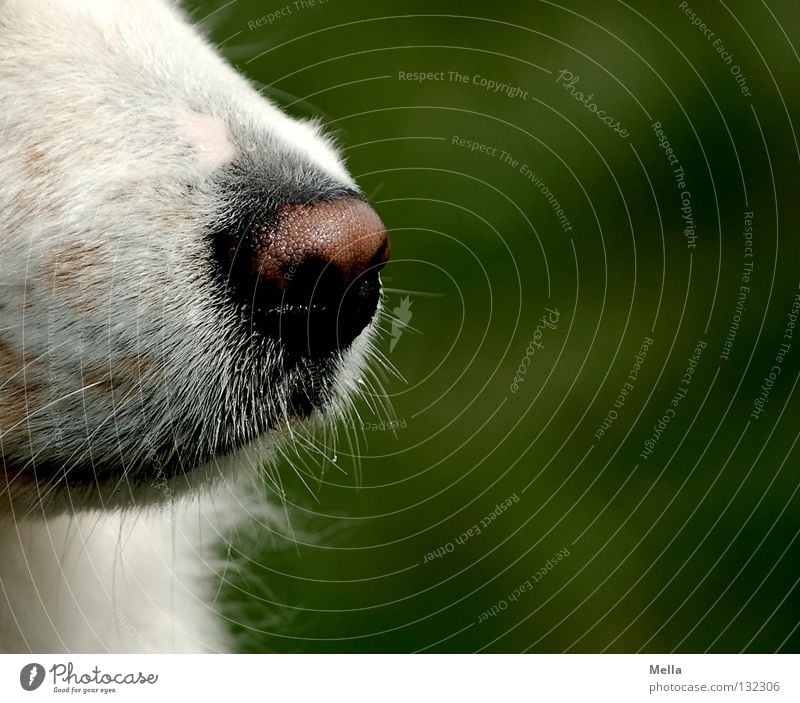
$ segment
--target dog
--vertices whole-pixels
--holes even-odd
[[[385,229],[318,125],[286,116],[235,71],[170,0],[0,0],[0,528],[0,650],[7,652],[228,652],[234,647],[214,606],[214,546],[242,513],[252,509],[249,484],[278,441],[291,436],[296,424],[333,416],[353,402],[374,344],[381,293],[379,273],[390,255]]]

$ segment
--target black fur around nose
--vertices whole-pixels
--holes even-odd
[[[317,357],[347,348],[370,322],[377,308],[380,292],[379,273],[389,257],[389,246],[384,227],[377,215],[367,203],[355,197],[345,197],[309,203],[286,205],[278,208],[270,222],[251,225],[235,242],[228,240],[218,251],[227,262],[230,283],[240,298],[249,308],[253,323],[264,334],[280,342],[288,357]]]

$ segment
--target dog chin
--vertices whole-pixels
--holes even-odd
[[[342,416],[358,393],[363,392],[362,375],[368,362],[373,339],[377,329],[377,316],[347,350],[337,353],[325,361],[329,381],[319,386],[324,389],[314,396],[296,391],[292,408],[284,417],[250,440],[231,450],[193,467],[182,466],[177,469],[157,466],[122,476],[116,473],[90,481],[66,482],[55,488],[47,488],[32,480],[14,480],[14,486],[0,492],[0,515],[13,514],[16,519],[28,517],[40,518],[91,510],[160,509],[191,500],[210,489],[239,490],[243,484],[257,485],[261,469],[276,457],[278,447],[282,441],[290,439],[294,430],[326,424]],[[314,373],[320,373],[319,365]]]

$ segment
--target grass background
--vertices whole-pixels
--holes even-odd
[[[689,3],[715,35],[707,40],[677,2],[543,2],[515,3],[328,0],[305,5],[236,0],[186,3],[227,57],[292,115],[319,117],[342,145],[347,163],[389,228],[394,260],[385,270],[386,308],[398,315],[408,294],[411,316],[390,351],[390,321],[380,347],[402,376],[384,382],[399,426],[389,432],[368,398],[361,403],[357,448],[344,439],[324,453],[299,450],[281,472],[295,527],[315,536],[255,530],[238,535],[232,554],[242,569],[225,574],[219,602],[244,651],[319,652],[800,651],[798,397],[800,338],[783,339],[799,281],[797,91],[800,15],[793,0]],[[736,309],[745,255],[744,219],[753,212],[753,273],[730,358],[720,358]],[[699,340],[706,344],[686,392],[649,457],[642,458],[643,445],[669,407]],[[616,400],[645,337],[653,340],[638,378],[609,430],[599,440],[595,433]],[[629,136],[615,134],[557,81],[563,68],[580,77],[575,87],[620,121]],[[516,394],[510,387],[546,308],[559,310],[556,329],[544,329]],[[792,343],[761,416],[750,415],[783,340]],[[685,172],[686,186],[680,189],[651,124],[660,122]],[[542,190],[526,176],[525,165],[559,201],[573,229],[565,232]],[[681,191],[688,191],[697,239],[692,249],[683,234]],[[521,97],[486,90],[475,76],[518,87]],[[445,80],[400,81],[400,72],[441,72]],[[490,154],[458,146],[453,138],[478,141]],[[495,511],[500,514],[477,533],[458,538]],[[743,94],[730,68],[739,66],[750,95]],[[548,560],[564,548],[570,554],[547,569]],[[712,42],[717,38],[731,55],[729,65]]]

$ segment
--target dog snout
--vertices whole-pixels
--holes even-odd
[[[362,199],[351,195],[317,202],[286,204],[278,207],[270,223],[253,223],[246,238],[250,242],[236,247],[236,257],[241,261],[231,268],[231,275],[239,279],[233,282],[248,295],[251,318],[261,332],[279,341],[286,354],[315,357],[346,349],[367,326],[377,310],[380,294],[379,273],[389,258],[389,244],[384,225],[375,211]],[[249,260],[242,266],[241,257]]]

